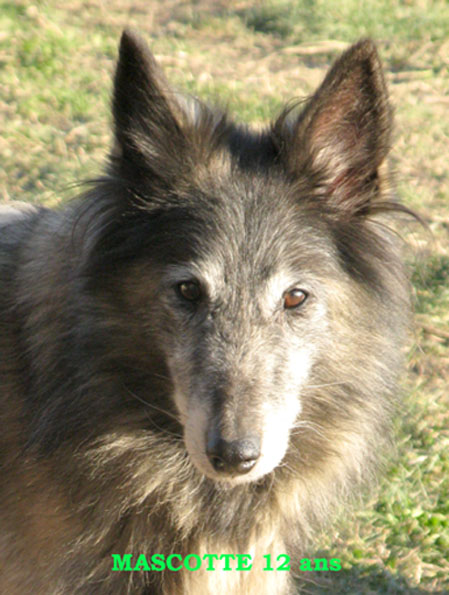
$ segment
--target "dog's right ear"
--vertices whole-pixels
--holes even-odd
[[[115,145],[112,155],[112,159],[115,166],[119,163],[121,172],[136,169],[150,171],[154,176],[169,175],[172,164],[179,174],[179,161],[186,143],[179,121],[179,108],[166,80],[144,40],[133,31],[125,30],[122,34],[119,51],[119,57],[114,79],[113,106]]]

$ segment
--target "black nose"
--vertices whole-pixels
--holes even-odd
[[[217,472],[231,474],[244,474],[250,471],[256,463],[260,455],[260,440],[254,437],[246,438],[241,440],[227,441],[215,434],[209,441],[207,445],[207,455],[213,467]]]

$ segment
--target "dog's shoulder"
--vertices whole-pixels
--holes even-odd
[[[47,209],[22,202],[9,202],[11,203],[0,204],[0,297],[5,298],[0,302],[4,301],[12,288],[18,267],[21,260],[21,255],[23,247],[36,224],[47,210]]]
[[[23,202],[12,202],[8,203],[0,204],[0,252],[8,252],[21,243],[24,237],[30,229],[30,226],[48,209]]]

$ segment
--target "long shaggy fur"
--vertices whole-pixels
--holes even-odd
[[[289,553],[297,563],[314,531],[325,522],[336,503],[346,502],[376,470],[378,455],[388,438],[409,315],[409,292],[396,237],[388,225],[404,209],[392,199],[382,165],[389,150],[392,115],[379,60],[372,41],[360,41],[338,60],[315,95],[302,106],[288,107],[271,126],[258,133],[232,122],[227,115],[173,93],[143,42],[131,32],[123,33],[114,86],[113,109],[116,142],[107,173],[81,198],[60,211],[29,209],[3,211],[0,222],[0,388],[2,431],[0,435],[0,590],[5,593],[74,594],[148,593],[165,595],[236,592],[240,594],[293,592],[291,573],[262,572],[264,554]],[[265,404],[283,410],[283,393],[302,407],[285,432],[287,448],[280,464],[254,481],[221,481],[201,471],[186,446],[190,410],[202,399],[220,420],[221,431],[236,426],[229,409],[262,419]],[[256,563],[250,572],[112,572],[112,554],[251,554]],[[179,264],[197,267],[211,278],[208,314],[182,313],[160,280],[176,273]],[[302,312],[289,317],[277,306],[268,315],[255,301],[267,282],[287,269],[308,282],[309,296]],[[311,362],[300,378],[294,369],[306,359]],[[176,348],[185,355],[173,364]]]

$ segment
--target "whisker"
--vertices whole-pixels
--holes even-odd
[[[168,411],[158,407],[146,401],[137,395],[132,391],[125,386],[124,387],[128,394],[146,406],[166,415],[170,417],[180,423],[177,417]],[[160,427],[155,421],[148,413],[148,411],[145,411],[146,417],[155,428],[161,432],[167,435],[174,437],[178,440],[182,440],[182,435],[178,433],[169,430],[165,428]]]

